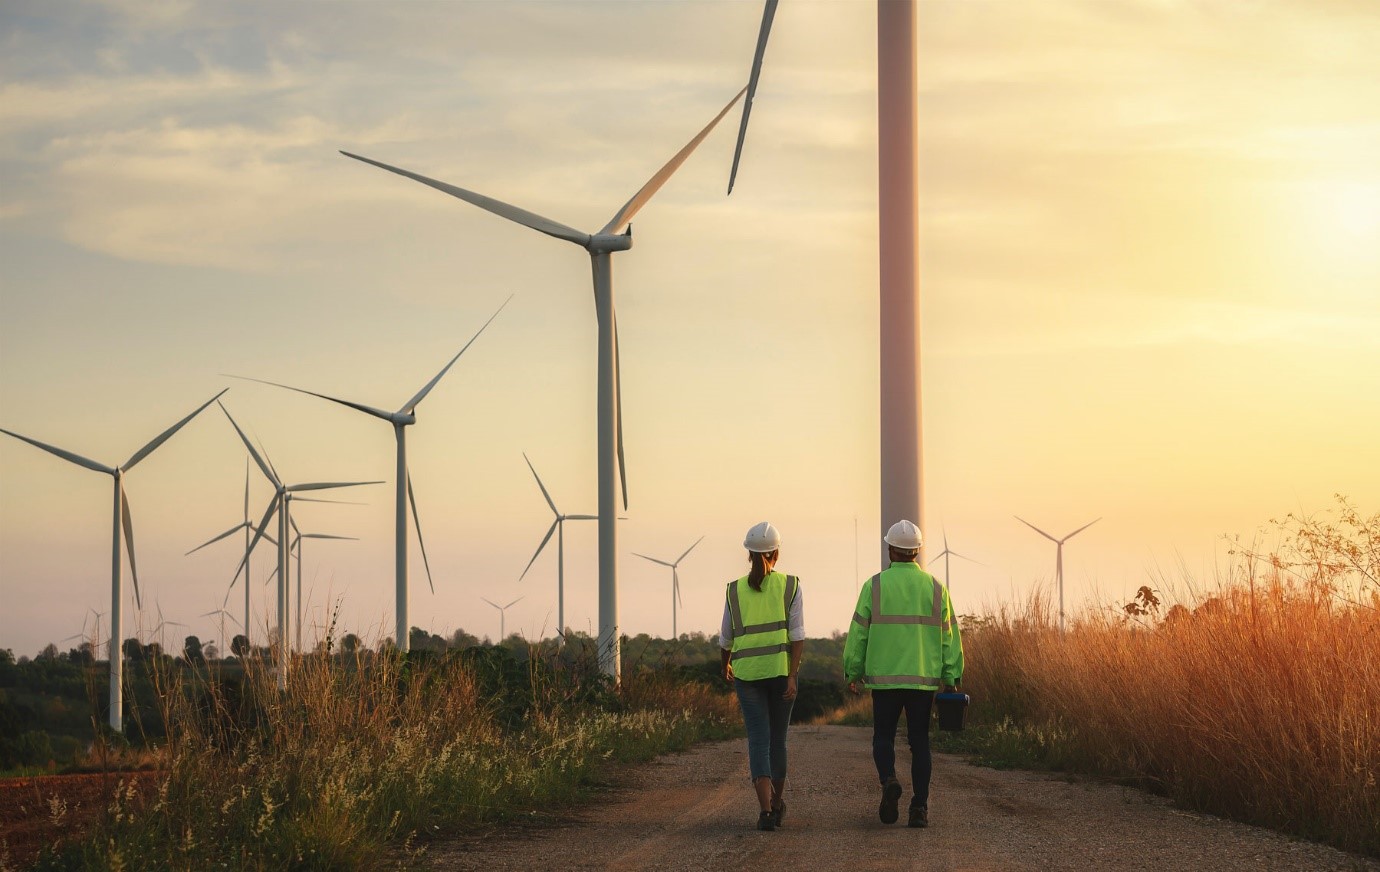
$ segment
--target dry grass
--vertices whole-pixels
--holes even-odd
[[[39,868],[242,869],[368,869],[409,863],[424,849],[426,836],[475,822],[543,812],[583,795],[608,761],[641,760],[727,729],[729,708],[717,696],[643,677],[630,679],[621,695],[604,690],[580,692],[587,676],[568,676],[539,661],[521,667],[501,654],[474,659],[459,655],[413,663],[394,655],[313,656],[297,658],[283,693],[266,665],[250,664],[244,684],[210,682],[195,688],[180,686],[171,674],[160,688],[169,736],[160,761],[168,773],[153,797],[119,797],[94,837],[46,859]]]
[[[1045,600],[1035,595],[1020,612],[1004,610],[976,622],[964,638],[967,663],[964,688],[976,699],[972,719],[1001,727],[1007,740],[1016,734],[1054,765],[1137,780],[1186,805],[1380,856],[1380,586],[1374,581],[1380,564],[1380,515],[1367,519],[1351,514],[1352,522],[1331,526],[1309,519],[1286,519],[1284,545],[1264,558],[1250,549],[1235,549],[1235,564],[1212,595],[1166,606],[1149,586],[1123,608],[1093,610],[1061,638]]]

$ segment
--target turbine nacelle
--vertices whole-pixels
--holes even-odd
[[[633,244],[631,226],[623,234],[597,234],[590,236],[584,247],[592,254],[605,254],[620,251],[630,250]]]

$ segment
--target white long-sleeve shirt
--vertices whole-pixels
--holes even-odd
[[[792,642],[805,640],[806,636],[803,620],[803,587],[798,581],[796,594],[788,613],[788,639]],[[731,611],[726,597],[720,635],[720,645],[723,650],[732,650],[733,631]]]

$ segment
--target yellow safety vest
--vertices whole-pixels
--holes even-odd
[[[728,584],[726,595],[732,623],[733,635],[730,659],[735,677],[746,681],[789,675],[789,649],[788,618],[790,607],[798,592],[799,578],[772,571],[763,578],[760,591],[751,589],[747,575]]]
[[[844,657],[845,676],[850,680],[860,679],[872,689],[910,688],[936,689],[943,684],[957,684],[961,679],[964,664],[961,640],[946,588],[936,579],[912,562],[897,562],[864,583],[845,646]]]

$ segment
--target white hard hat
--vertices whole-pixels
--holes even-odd
[[[743,544],[748,551],[759,553],[768,553],[778,550],[780,545],[780,535],[776,528],[764,520],[750,529],[747,533]]]
[[[900,550],[920,550],[922,543],[922,534],[916,525],[910,521],[904,519],[893,524],[884,538],[885,543]]]

